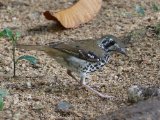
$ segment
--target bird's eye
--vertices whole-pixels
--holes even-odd
[[[111,42],[108,44],[113,45],[115,44],[115,41],[111,40],[113,41],[109,41]]]
[[[112,46],[116,43],[114,40],[111,40],[107,41],[107,39],[105,43],[104,40],[102,43],[106,49]]]

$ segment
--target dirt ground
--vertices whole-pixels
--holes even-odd
[[[116,97],[116,100],[108,100],[102,99],[88,91],[80,87],[79,84],[66,74],[66,69],[62,67],[52,58],[51,58],[44,53],[39,51],[32,51],[16,50],[16,56],[25,55],[32,55],[38,57],[38,64],[34,67],[25,61],[20,61],[17,65],[17,78],[8,77],[12,74],[13,66],[11,56],[12,45],[5,39],[0,40],[0,87],[8,90],[9,94],[5,99],[5,103],[4,110],[0,114],[0,119],[17,120],[41,120],[45,119],[49,120],[60,119],[70,120],[77,119],[92,119],[100,115],[117,110],[118,109],[127,105],[127,90],[130,86],[134,85],[151,86],[160,85],[160,40],[149,32],[147,34],[141,29],[150,25],[152,26],[157,24],[160,20],[160,12],[154,12],[152,6],[153,0],[147,0],[143,1],[135,0],[104,0],[101,11],[99,13],[93,20],[75,29],[63,29],[62,27],[58,27],[53,21],[47,21],[41,13],[47,10],[63,8],[72,4],[73,0],[29,0],[25,1],[19,0],[6,0],[4,1],[0,0],[0,29],[8,27],[15,31],[19,31],[22,36],[18,42],[25,44],[43,44],[54,41],[79,40],[79,39],[98,38],[107,34],[112,34],[118,36],[122,36],[134,30],[134,35],[131,41],[131,45],[126,49],[130,59],[120,55],[114,55],[108,65],[101,70],[97,71],[93,76],[90,85],[99,91]],[[66,101],[73,105],[73,109],[67,114],[63,114],[55,111],[55,106],[61,101]],[[145,15],[142,16],[136,12],[135,7],[137,5],[142,5],[145,9]],[[154,2],[160,4],[159,0],[154,0]]]

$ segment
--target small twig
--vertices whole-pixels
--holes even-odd
[[[12,50],[13,54],[13,59],[12,57],[13,61],[13,77],[16,77],[16,67],[15,54],[16,41],[14,37],[12,42],[13,46]]]

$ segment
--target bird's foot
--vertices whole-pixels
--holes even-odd
[[[100,93],[99,96],[102,98],[112,100],[116,97],[112,96],[111,96]]]
[[[115,98],[114,96],[111,96],[103,94],[92,88],[88,85],[84,84],[83,85],[87,90],[91,91],[96,94],[100,97],[106,99],[111,99],[111,100]]]

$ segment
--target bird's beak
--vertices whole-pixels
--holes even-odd
[[[123,48],[118,47],[116,51],[128,57],[129,57],[126,53],[125,49]]]

